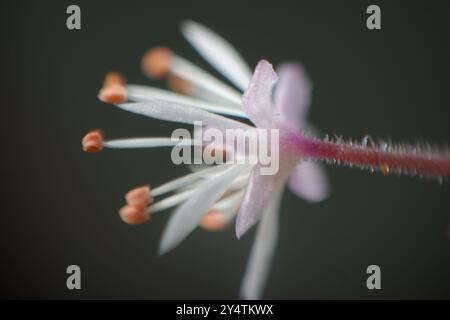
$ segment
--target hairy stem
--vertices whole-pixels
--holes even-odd
[[[358,166],[362,168],[366,168],[372,171],[379,171],[384,174],[392,173],[407,174],[437,178],[440,180],[450,178],[450,153],[432,151],[429,147],[404,145],[392,146],[386,143],[380,144],[374,144],[345,142],[338,139],[335,141],[323,141],[314,139],[299,135],[294,135],[291,140],[294,151],[303,157],[351,166]]]

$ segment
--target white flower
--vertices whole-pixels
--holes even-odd
[[[260,220],[255,241],[242,285],[241,294],[243,298],[254,299],[260,298],[266,280],[277,241],[278,225],[278,214],[284,185],[287,181],[294,192],[305,199],[313,202],[323,200],[328,194],[327,180],[320,166],[314,162],[302,161],[299,154],[290,150],[292,135],[299,134],[299,128],[306,126],[305,118],[309,106],[311,86],[301,66],[293,63],[283,64],[278,68],[279,80],[271,64],[264,60],[259,62],[253,75],[249,66],[229,43],[206,27],[191,21],[182,24],[183,35],[204,58],[238,89],[229,86],[166,48],[155,48],[148,52],[141,63],[144,71],[153,78],[168,77],[174,87],[185,94],[180,94],[152,87],[128,84],[116,73],[108,75],[99,96],[103,101],[116,104],[121,109],[158,119],[190,124],[200,120],[207,127],[223,130],[227,128],[253,128],[250,124],[225,117],[229,116],[249,120],[258,128],[279,129],[281,133],[280,148],[280,171],[274,175],[261,175],[258,169],[259,165],[239,164],[226,164],[207,167],[153,189],[148,186],[136,188],[126,195],[127,205],[120,210],[121,218],[128,223],[142,223],[148,220],[153,213],[174,207],[178,207],[171,216],[163,233],[159,251],[162,254],[174,248],[199,225],[211,230],[219,230],[229,224],[237,214],[236,233],[239,238]],[[103,135],[97,130],[85,136],[82,143],[85,151],[94,152],[104,148],[135,148],[173,146],[177,143],[169,138],[140,138],[103,141]],[[169,193],[173,194],[155,202],[153,198],[158,198]],[[272,93],[278,81],[274,97]]]

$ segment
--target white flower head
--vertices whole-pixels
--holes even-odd
[[[241,294],[243,298],[256,299],[261,296],[276,245],[278,229],[278,217],[284,184],[288,183],[293,192],[311,202],[322,201],[328,194],[328,183],[322,167],[315,162],[303,161],[299,153],[291,151],[292,135],[299,134],[299,128],[307,128],[306,117],[310,102],[311,85],[302,66],[297,63],[286,63],[279,66],[276,73],[269,61],[261,60],[253,72],[238,52],[224,39],[206,27],[192,21],[185,21],[182,25],[182,33],[189,42],[207,62],[229,80],[230,86],[168,49],[161,47],[150,50],[142,59],[142,67],[145,73],[152,78],[167,78],[174,92],[147,86],[129,84],[117,73],[108,74],[98,97],[103,101],[114,104],[121,109],[154,118],[192,125],[198,121],[202,122],[205,128],[213,128],[224,131],[229,128],[252,129],[280,129],[279,151],[280,155],[280,167],[277,173],[272,175],[261,175],[260,164],[249,164],[227,163],[220,165],[204,166],[189,174],[152,189],[148,186],[139,187],[127,193],[126,204],[120,211],[121,218],[127,223],[138,224],[148,221],[153,214],[171,208],[175,208],[162,235],[159,251],[162,255],[177,246],[198,226],[211,230],[222,230],[231,223],[236,216],[236,233],[239,238],[260,220],[256,237],[242,285]],[[101,131],[93,131],[83,138],[83,149],[88,152],[95,152],[105,148],[135,148],[174,147],[178,142],[170,138],[159,137],[105,140]],[[183,142],[189,145],[204,139],[195,132],[196,138]],[[226,146],[216,148],[215,152],[235,152]]]

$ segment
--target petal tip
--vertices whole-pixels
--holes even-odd
[[[157,253],[158,253],[158,256],[162,256],[167,254],[167,253],[173,249],[178,246],[179,242],[171,241],[170,239],[163,237],[160,242]]]
[[[266,59],[260,59],[257,64],[256,69],[260,69],[262,68],[271,70],[272,73],[276,75],[276,73],[274,69],[273,64]]]
[[[180,25],[180,29],[183,31],[191,27],[197,23],[192,20],[188,19],[185,19],[181,21]]]
[[[235,229],[237,239],[239,239],[250,229],[252,225],[246,224],[243,223],[241,219],[238,218],[236,224],[236,231]]]

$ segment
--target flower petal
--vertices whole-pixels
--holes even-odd
[[[318,202],[323,200],[329,196],[329,185],[327,177],[323,167],[319,164],[311,161],[304,161],[299,163],[289,177],[289,189],[298,196],[310,202]]]
[[[301,65],[297,63],[285,63],[276,68],[280,79],[275,92],[275,104],[281,115],[284,121],[286,121],[295,128],[299,128],[305,121],[311,98],[311,84],[307,76],[305,71]]]
[[[265,128],[270,127],[273,122],[274,109],[272,101],[272,94],[273,88],[277,81],[278,77],[270,63],[265,60],[261,60],[257,65],[249,86],[247,90],[245,91],[243,99],[245,113],[250,119],[254,123],[259,127]]]
[[[191,197],[178,208],[171,216],[163,234],[158,253],[163,254],[174,248],[194,230],[202,218],[207,212],[210,207],[220,198],[234,179],[245,170],[249,170],[247,165],[233,165],[215,178],[204,182]]]
[[[250,81],[251,75],[251,71],[248,65],[234,47],[219,35],[208,28],[200,24],[193,21],[185,21],[182,25],[182,33],[191,45],[197,50],[200,55],[221,73],[240,89],[244,91],[247,87]]]
[[[242,97],[240,92],[213,76],[187,60],[178,56],[176,56],[171,59],[171,72],[175,75],[187,81],[192,84],[223,98],[224,99],[237,106],[241,106],[242,102]]]
[[[236,224],[236,236],[239,238],[249,230],[254,225],[255,225],[262,216],[266,208],[272,199],[273,193],[279,181],[279,177],[276,175],[260,175],[260,166],[256,165],[252,170],[245,195],[240,208]]]
[[[199,121],[203,122],[203,124],[213,125],[219,128],[249,128],[249,126],[241,122],[237,121],[202,110],[192,106],[177,102],[173,102],[157,99],[149,99],[148,102],[141,102],[118,104],[116,106],[124,110],[150,117],[162,120],[190,124],[194,124],[194,122]]]
[[[241,297],[245,299],[260,299],[269,271],[276,246],[278,234],[279,207],[283,188],[278,186],[273,199],[265,211],[261,221],[258,227],[256,235],[241,287]]]
[[[155,99],[164,100],[169,102],[178,103],[206,110],[215,113],[234,116],[244,118],[246,118],[244,112],[240,109],[231,105],[221,105],[210,103],[184,95],[179,94],[163,89],[146,86],[129,84],[131,85],[127,85],[127,95],[129,100],[139,102],[144,102],[151,101]]]
[[[152,196],[156,197],[165,193],[173,191],[177,189],[185,187],[194,183],[200,179],[203,178],[209,174],[215,174],[227,168],[223,165],[219,165],[217,166],[211,166],[193,173],[188,174],[165,183],[158,187],[152,190]]]

